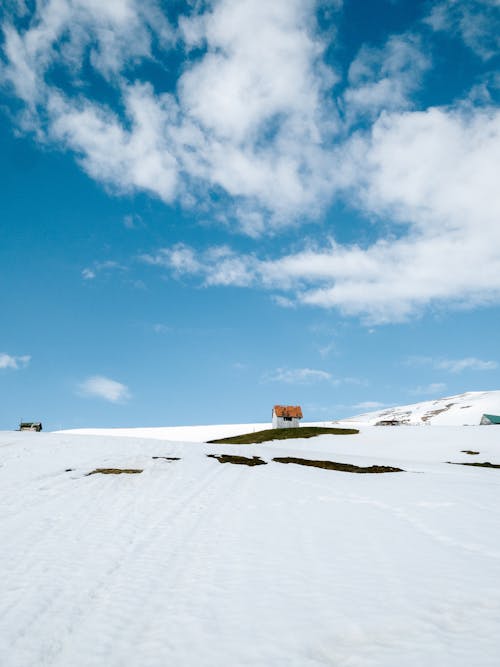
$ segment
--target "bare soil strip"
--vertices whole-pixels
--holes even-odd
[[[136,474],[144,472],[142,469],[129,469],[107,468],[99,468],[87,473],[86,477],[95,474],[111,474],[115,475],[122,474]]]
[[[448,462],[450,461],[446,462],[449,464],[456,465],[460,465],[474,467],[483,467],[487,468],[500,469],[500,464],[493,464],[489,462]]]
[[[158,456],[153,456],[152,459],[157,460],[157,459],[161,459],[169,461],[176,461],[181,460],[180,457],[176,457]]]
[[[479,451],[467,450],[461,450],[462,453],[465,453],[471,455],[477,455],[481,453]]]
[[[261,465],[266,465],[268,462],[261,460],[259,456],[254,456],[251,458],[242,456],[228,455],[223,455],[207,454],[207,457],[216,459],[222,464],[226,463],[230,463],[240,465],[254,466]]]
[[[251,433],[225,438],[206,441],[211,444],[255,444],[274,440],[310,438],[325,434],[336,435],[354,435],[359,433],[359,430],[354,429],[316,427],[307,427],[294,428],[268,429]]]
[[[339,463],[326,460],[312,460],[293,457],[275,457],[273,461],[286,464],[293,463],[300,465],[310,466],[325,469],[345,472],[366,474],[367,473],[378,474],[396,472],[404,472],[404,470],[399,468],[387,466],[373,466],[363,467],[350,464]]]

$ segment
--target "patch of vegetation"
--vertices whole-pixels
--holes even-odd
[[[443,408],[437,409],[430,411],[429,411],[424,415],[420,419],[425,422],[432,418],[433,417],[445,412],[451,408],[456,403],[449,403]]]
[[[110,474],[114,475],[123,474],[136,474],[144,472],[142,469],[129,469],[107,468],[98,468],[86,474],[88,476],[95,474]]]
[[[207,441],[212,444],[255,444],[274,440],[295,439],[310,438],[325,434],[344,435],[358,434],[359,430],[355,429],[314,427],[300,427],[296,428],[271,429],[225,438]]]
[[[231,455],[223,455],[207,454],[207,457],[216,459],[222,464],[226,463],[230,463],[240,465],[254,466],[261,465],[265,465],[268,463],[262,460],[259,456],[248,457]]]
[[[314,460],[292,457],[275,457],[273,461],[286,464],[291,463],[307,466],[311,466],[324,469],[355,473],[370,473],[375,474],[397,472],[404,472],[404,470],[395,467],[385,466],[374,466],[362,467],[351,464],[346,464],[325,460]]]
[[[500,469],[500,464],[493,464],[489,462],[446,462],[449,464],[456,465],[460,465],[474,467],[482,467],[489,468]]]
[[[169,461],[176,461],[180,460],[180,457],[176,457],[158,456],[153,456],[152,459],[157,460],[157,459],[161,459]]]
[[[461,450],[462,453],[465,453],[469,455],[477,455],[481,453],[479,451],[467,450]]]

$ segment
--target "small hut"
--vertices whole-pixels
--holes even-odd
[[[302,410],[300,406],[287,406],[275,405],[272,412],[272,422],[273,428],[298,428],[300,425],[299,420],[303,418]]]
[[[42,423],[40,422],[23,422],[21,421],[19,425],[19,431],[31,431],[38,432],[42,431]]]
[[[483,414],[480,423],[482,425],[500,425],[500,416],[496,415],[487,414]]]
[[[382,420],[375,423],[375,426],[398,426],[402,424],[403,423],[396,419],[391,419],[387,420]]]

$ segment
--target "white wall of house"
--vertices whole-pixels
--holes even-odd
[[[292,418],[278,417],[273,410],[272,422],[273,428],[298,428],[300,425],[298,418]]]

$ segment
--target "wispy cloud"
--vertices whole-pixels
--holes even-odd
[[[172,326],[161,323],[156,323],[152,325],[152,329],[154,333],[160,334],[164,334],[168,333],[172,331]]]
[[[95,261],[90,267],[86,267],[82,270],[81,274],[83,279],[87,281],[90,280],[94,280],[99,274],[104,272],[121,271],[125,271],[128,269],[118,262],[113,260],[107,260],[101,262]]]
[[[271,290],[280,306],[302,305],[336,310],[369,323],[405,322],[430,307],[463,308],[500,302],[500,191],[497,176],[500,147],[500,111],[487,91],[480,105],[468,94],[448,106],[417,108],[412,99],[432,61],[415,24],[413,32],[390,36],[380,48],[363,47],[349,64],[346,86],[326,54],[330,38],[318,27],[315,1],[276,0],[272,3],[224,0],[213,3],[189,3],[174,29],[154,0],[103,3],[48,0],[16,21],[13,4],[4,26],[3,57],[0,78],[24,105],[19,126],[46,142],[71,151],[87,174],[117,193],[144,192],[159,199],[206,212],[207,201],[221,202],[218,219],[254,237],[319,218],[336,196],[374,221],[375,240],[367,244],[345,244],[328,237],[304,243],[300,252],[286,247],[267,256],[235,251],[225,246],[198,250],[182,244],[143,254],[142,260],[181,276],[191,276],[206,286],[235,286]],[[453,31],[486,60],[499,49],[498,0],[439,0],[426,21],[434,31]],[[166,64],[178,46],[192,54],[168,93],[159,93],[154,84],[135,75],[144,63]],[[112,88],[118,103],[105,104],[82,85],[82,62]],[[92,281],[101,269],[96,263],[83,269],[83,279]],[[62,71],[67,82],[64,90],[52,82],[51,71]]]
[[[376,401],[364,401],[350,406],[354,409],[373,410],[374,410],[385,407],[386,404]]]
[[[474,357],[468,357],[457,359],[435,358],[423,356],[414,356],[407,359],[406,364],[410,366],[429,366],[436,370],[440,370],[452,373],[460,373],[467,370],[474,371],[487,371],[497,369],[499,366],[498,362],[491,360],[484,360]]]
[[[318,351],[321,357],[324,358],[328,357],[336,348],[337,347],[335,342],[331,342],[325,344],[318,347]]]
[[[281,295],[272,295],[272,301],[282,308],[286,308],[293,309],[297,307],[297,302],[285,296]]]
[[[291,384],[311,384],[323,381],[332,381],[332,375],[326,371],[306,368],[291,369],[289,368],[277,368],[275,370],[265,374],[262,379],[266,382],[279,382]]]
[[[440,0],[433,7],[425,21],[436,31],[442,31],[460,36],[466,45],[484,60],[488,60],[498,54],[500,49],[500,13],[498,0],[446,0]]]
[[[100,398],[112,403],[117,403],[124,402],[130,398],[130,393],[127,386],[117,381],[104,376],[96,375],[88,378],[78,385],[77,389],[79,394],[83,396],[90,397]]]
[[[431,65],[430,57],[423,50],[418,36],[411,34],[392,36],[382,48],[363,47],[350,65],[348,73],[349,84],[342,97],[342,104],[349,122],[357,121],[361,117],[377,118],[382,109],[386,112],[411,108],[412,104],[411,95],[419,88],[423,74]]]
[[[12,355],[5,353],[0,353],[0,369],[9,369],[18,370],[26,367],[29,363],[31,359],[31,355],[24,355],[18,356]]]
[[[249,367],[250,366],[246,363],[240,362],[234,362],[232,365],[233,370],[238,371],[246,371]]]
[[[465,370],[484,371],[493,370],[498,368],[498,363],[495,361],[486,361],[473,357],[467,357],[467,358],[451,360],[443,360],[436,363],[436,368],[448,371],[452,373],[459,373]]]
[[[144,226],[144,223],[140,215],[135,214],[126,214],[123,219],[123,224],[126,229],[134,230]]]
[[[427,385],[415,387],[415,388],[410,390],[409,393],[418,396],[418,395],[427,396],[429,395],[432,396],[439,394],[446,390],[447,385],[444,383],[439,382],[435,383],[431,383]]]
[[[74,151],[87,174],[121,192],[145,191],[165,201],[196,201],[209,188],[220,189],[233,199],[233,216],[249,234],[262,233],[268,225],[279,226],[320,206],[331,189],[323,176],[324,150],[322,146],[335,126],[336,108],[328,94],[339,77],[321,57],[328,45],[315,24],[316,3],[284,0],[267,3],[227,0],[207,4],[181,15],[175,31],[154,0],[129,0],[124,3],[78,3],[67,0],[48,0],[31,15],[27,12],[20,27],[14,21],[6,26],[3,76],[26,106],[23,123],[45,139]],[[145,62],[166,62],[179,44],[188,52],[198,51],[199,57],[189,60],[171,94],[158,94],[150,82],[139,82],[134,69]],[[83,62],[114,88],[124,114],[82,94]],[[62,92],[46,75],[53,67],[64,71],[69,85]],[[201,193],[194,188],[186,195],[186,183],[199,182]]]

